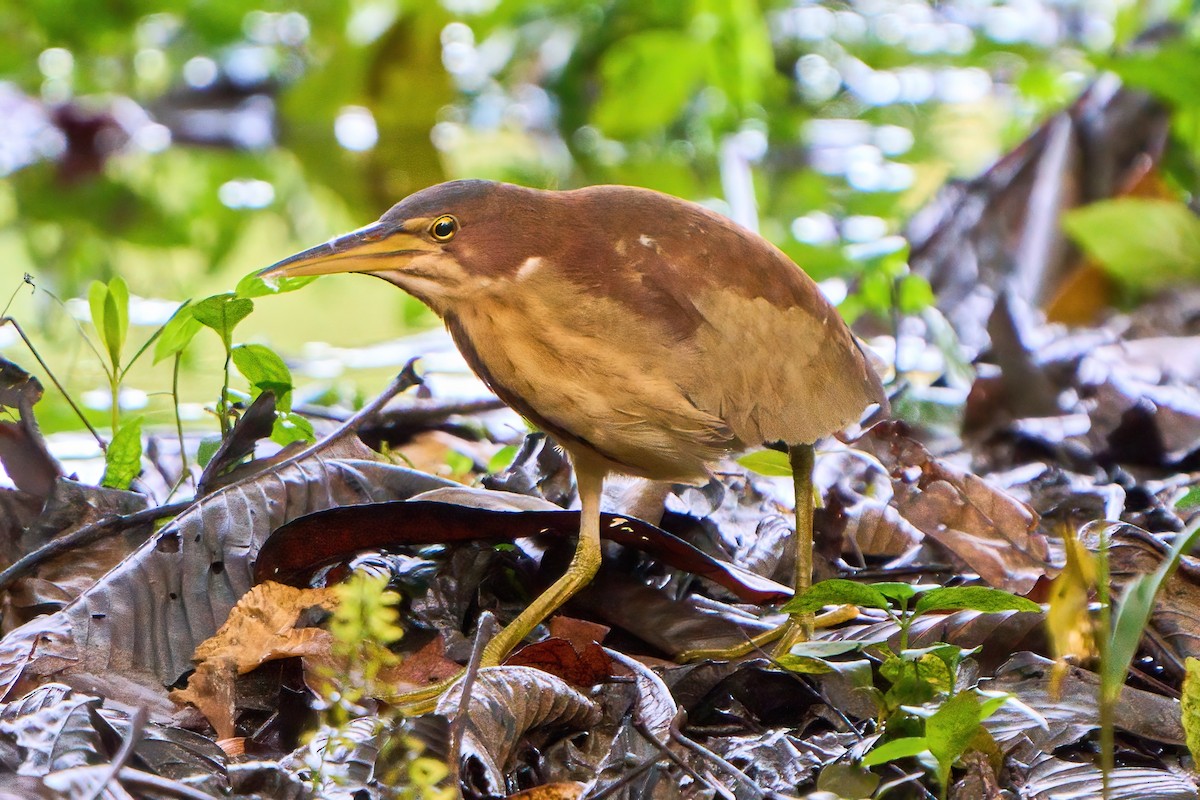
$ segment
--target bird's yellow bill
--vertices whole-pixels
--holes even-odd
[[[395,267],[406,258],[427,249],[427,245],[418,237],[382,223],[376,223],[284,259],[258,272],[258,277],[265,279],[289,278],[353,272],[372,272]]]

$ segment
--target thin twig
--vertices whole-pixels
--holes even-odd
[[[631,769],[626,771],[621,777],[595,794],[585,794],[581,800],[602,800],[621,789],[658,764],[663,760],[660,756],[656,755],[647,758]]]
[[[633,728],[659,749],[662,755],[674,764],[682,771],[700,784],[706,785],[715,792],[727,796],[731,795],[727,788],[711,779],[701,775],[683,760],[679,755],[672,751],[668,745],[657,738],[644,721],[634,719]],[[681,713],[683,709],[678,709],[676,716]]]
[[[186,450],[186,446],[180,410],[179,382],[182,353],[175,353],[173,369],[172,386],[171,392],[173,401],[176,430],[180,450],[181,466],[180,480],[176,487],[173,487],[172,492],[181,485],[186,477],[190,476],[190,470]]]
[[[87,800],[98,800],[105,788],[128,762],[132,756],[136,745],[141,739],[148,716],[147,708],[139,706],[129,720],[130,724],[129,731],[123,740],[120,748],[108,766],[108,773],[93,789]]]
[[[212,795],[200,791],[182,783],[129,767],[125,767],[120,770],[118,777],[121,783],[134,788],[184,800],[212,800]]]
[[[46,561],[79,547],[88,545],[129,528],[179,514],[192,504],[191,500],[147,509],[127,515],[111,515],[52,540],[36,550],[27,554],[0,572],[0,591],[7,589],[14,581],[32,572]]]
[[[485,611],[480,616],[469,661],[461,682],[462,690],[456,715],[450,727],[450,739],[447,765],[450,771],[448,786],[460,787],[460,751],[467,721],[469,704],[474,683],[479,671],[483,653],[487,644],[495,635],[498,627],[495,616],[489,611]]]
[[[4,308],[0,313],[0,317],[7,317],[9,311],[23,285],[29,285],[35,293],[37,288],[32,276],[28,273],[25,273],[22,281],[13,292]]]
[[[404,407],[391,410],[379,415],[377,425],[416,425],[439,420],[456,415],[472,415],[505,408],[504,403],[496,398],[485,398],[472,400],[434,401],[418,400]],[[345,421],[349,416],[346,412],[324,407],[305,404],[300,404],[293,407],[294,412],[306,417],[339,422]]]
[[[31,341],[15,318],[6,316],[0,318],[0,326],[11,324],[50,379],[78,417],[92,434],[103,452],[107,450],[107,444],[86,417],[43,359]]]
[[[731,777],[743,788],[749,791],[753,797],[760,798],[766,797],[766,792],[741,770],[725,759],[685,735],[682,731],[682,725],[686,718],[686,712],[681,708],[677,712],[673,719],[669,728],[669,734],[672,739],[705,760],[714,765]]]

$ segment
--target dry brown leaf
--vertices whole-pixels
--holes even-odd
[[[501,666],[480,669],[469,697],[461,748],[462,773],[475,776],[481,788],[492,794],[503,794],[505,785],[504,772],[512,767],[522,739],[529,730],[541,727],[575,729],[588,729],[599,721],[601,714],[595,703],[560,679],[534,668]],[[457,718],[462,702],[463,682],[459,681],[438,700],[437,713]]]
[[[389,687],[395,691],[397,695],[417,690],[455,675],[462,670],[462,666],[445,656],[445,639],[439,634],[417,651],[406,656],[396,664],[385,667],[379,674],[378,681],[380,685]]]
[[[550,637],[565,639],[580,651],[592,644],[602,643],[612,628],[599,623],[559,614],[549,620],[547,624]]]
[[[566,639],[551,637],[523,647],[503,662],[511,666],[528,666],[540,669],[561,678],[573,686],[587,688],[595,685],[609,678],[611,671],[611,661],[600,646],[593,641],[580,648]]]
[[[902,516],[925,534],[951,551],[990,585],[1019,594],[1026,594],[1048,571],[1048,547],[1045,537],[1038,530],[1038,517],[1028,506],[975,475],[953,467],[929,453],[920,443],[905,435],[903,423],[887,422],[876,426],[862,438],[862,444],[875,449],[877,457],[888,466],[892,477],[896,507]]]
[[[304,611],[316,605],[332,608],[336,603],[336,595],[333,589],[300,589],[273,582],[266,582],[250,590],[234,607],[216,634],[198,646],[195,655],[197,666],[185,689],[173,691],[170,696],[177,702],[193,704],[203,713],[216,730],[221,740],[234,736],[234,684],[237,676],[248,672],[268,661],[295,656],[318,655],[330,651],[331,634],[323,629],[311,628],[296,629],[294,625]]]
[[[1158,593],[1143,643],[1161,665],[1178,678],[1184,674],[1184,661],[1188,656],[1200,658],[1200,622],[1196,616],[1200,605],[1200,559],[1185,555],[1180,560],[1178,568]],[[1090,550],[1098,551],[1101,525],[1112,524],[1108,551],[1110,574],[1116,591],[1134,577],[1150,573],[1159,568],[1169,548],[1160,538],[1133,525],[1111,523],[1096,523],[1081,531],[1080,537]]]

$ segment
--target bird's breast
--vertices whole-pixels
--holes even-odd
[[[652,319],[632,312],[620,303],[545,281],[540,291],[518,290],[477,298],[446,315],[447,326],[467,361],[500,398],[537,425],[557,437],[567,449],[604,458],[610,468],[654,478],[690,478],[702,473],[703,465],[732,446],[732,436],[722,421],[696,408],[681,391],[677,373],[690,369],[691,354]]]

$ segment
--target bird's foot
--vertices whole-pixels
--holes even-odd
[[[830,627],[858,617],[859,611],[856,606],[846,605],[814,617],[810,614],[794,615],[781,625],[750,638],[744,642],[727,648],[708,648],[683,651],[676,656],[676,660],[684,662],[704,660],[731,660],[744,657],[752,653],[761,653],[774,642],[771,655],[776,658],[789,652],[794,645],[810,639],[814,628]]]

